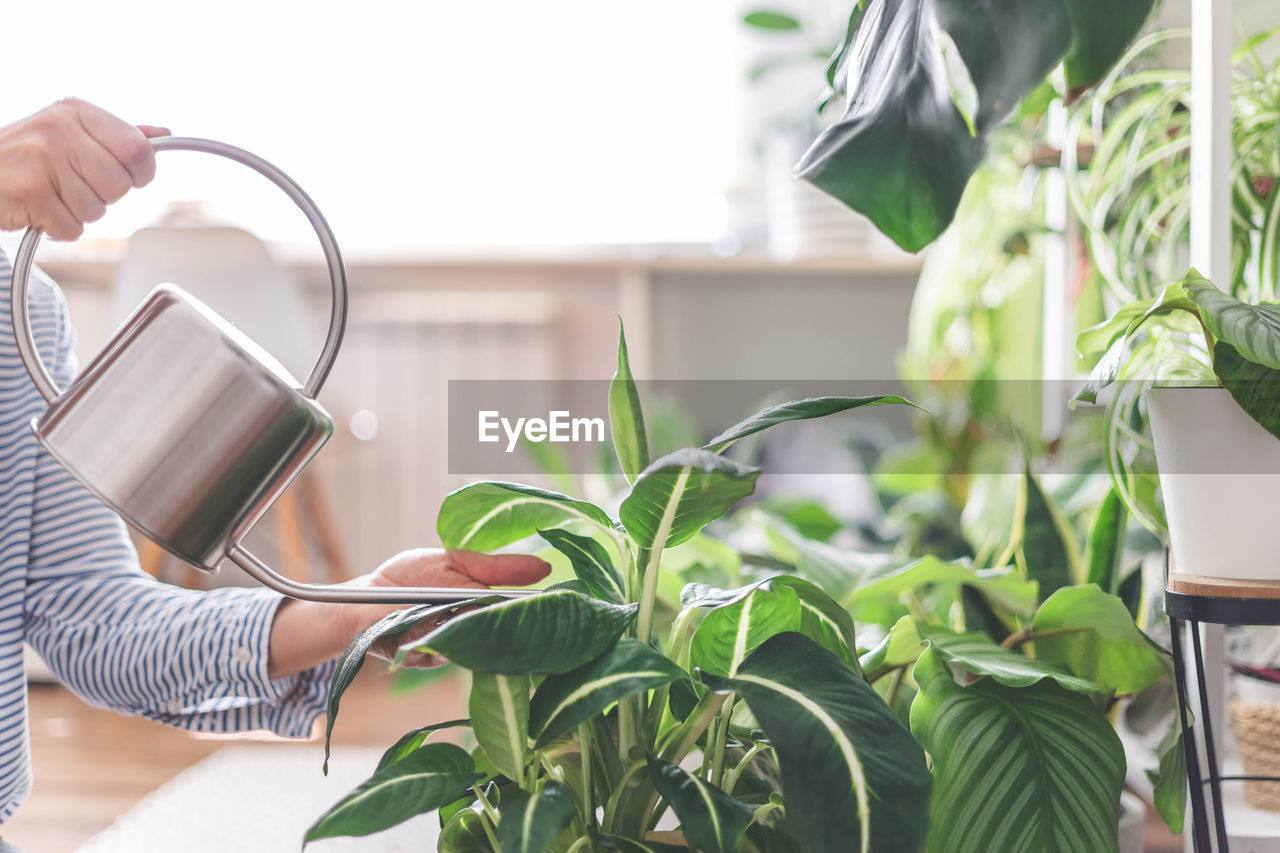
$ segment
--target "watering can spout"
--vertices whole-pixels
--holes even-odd
[[[249,166],[281,188],[307,216],[323,246],[334,293],[330,328],[316,365],[301,388],[271,357],[211,309],[173,285],[157,286],[67,389],[60,389],[40,358],[32,332],[27,303],[29,276],[41,232],[28,229],[13,263],[11,313],[17,348],[36,388],[51,405],[31,423],[39,443],[83,485],[154,542],[199,569],[214,573],[225,558],[265,585],[291,597],[325,602],[398,603],[457,601],[468,597],[468,591],[450,588],[401,588],[306,584],[285,579],[241,546],[244,536],[306,466],[333,432],[333,420],[315,399],[333,365],[346,325],[347,277],[332,231],[308,195],[284,173],[249,152],[209,140],[163,137],[152,141],[157,150],[178,149],[212,153]],[[494,592],[510,596],[530,594],[526,589]]]

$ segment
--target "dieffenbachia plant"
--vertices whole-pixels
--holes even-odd
[[[537,536],[571,565],[575,578],[532,597],[504,601],[481,597],[402,651],[427,648],[472,672],[467,719],[431,723],[406,734],[387,751],[374,774],[315,822],[305,840],[376,833],[418,814],[438,812],[441,851],[776,851],[884,851],[1032,849],[1045,853],[1113,850],[1124,758],[1103,710],[1112,696],[1139,690],[1160,673],[1160,661],[1117,598],[1093,586],[1073,586],[1079,557],[1044,544],[1055,528],[1050,507],[1030,476],[1007,567],[986,570],[931,559],[865,578],[842,570],[837,548],[782,531],[776,541],[795,570],[728,589],[688,583],[673,614],[657,603],[673,547],[707,538],[702,530],[752,493],[760,471],[723,455],[738,440],[782,423],[876,405],[909,403],[900,397],[812,398],[769,407],[698,446],[652,458],[622,339],[609,405],[615,446],[629,487],[615,517],[590,502],[526,485],[486,481],[461,488],[444,499],[437,526],[445,547],[488,550]],[[329,726],[371,643],[439,612],[425,604],[390,616],[358,637],[339,663],[329,692]],[[963,589],[1006,641],[943,618],[933,606]],[[865,649],[856,640],[855,616],[877,624],[883,639]],[[432,740],[437,731],[469,729],[474,748]],[[1019,839],[1022,846],[990,847],[992,839]],[[898,706],[918,686],[909,716]]]
[[[843,117],[820,135],[796,168],[799,176],[869,217],[878,228],[907,251],[917,251],[938,237],[952,220],[964,188],[984,156],[990,134],[1032,93],[1054,92],[1045,77],[1061,64],[1067,94],[1074,94],[1100,80],[1124,52],[1149,15],[1154,0],[856,0],[844,40],[827,68],[828,85],[850,95]]]

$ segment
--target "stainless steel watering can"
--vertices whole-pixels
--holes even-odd
[[[153,139],[156,150],[187,150],[217,155],[250,167],[281,188],[309,219],[323,247],[333,288],[330,326],[320,356],[301,388],[282,365],[215,312],[172,284],[154,289],[66,390],[59,390],[41,360],[32,334],[27,305],[29,275],[41,232],[29,228],[14,259],[11,291],[13,328],[17,347],[37,389],[50,405],[31,425],[40,443],[83,485],[154,542],[199,569],[214,573],[225,558],[265,585],[293,598],[332,602],[407,603],[462,600],[471,593],[455,588],[402,588],[304,584],[284,578],[242,547],[241,540],[319,450],[333,432],[333,420],[315,399],[336,358],[346,322],[347,294],[346,275],[340,252],[328,224],[307,194],[285,173],[249,152],[210,140],[187,138]],[[494,590],[495,595],[529,595],[529,590]]]

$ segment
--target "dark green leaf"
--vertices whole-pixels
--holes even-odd
[[[1274,436],[1280,437],[1280,371],[1245,359],[1233,346],[1221,340],[1215,344],[1213,359],[1214,371],[1241,409]]]
[[[572,521],[587,521],[611,530],[611,522],[607,514],[594,505],[558,493],[520,484],[500,482],[480,482],[463,487],[445,496],[438,518],[437,527],[442,544],[447,548],[487,551],[498,549],[540,531]]]
[[[787,631],[799,631],[801,627],[801,608],[797,592],[782,585],[776,588],[758,587],[736,602],[711,610],[695,631],[690,644],[690,665],[717,676],[731,676],[751,653],[772,636]]]
[[[1158,764],[1156,770],[1146,770],[1147,775],[1153,786],[1153,802],[1158,813],[1172,832],[1179,835],[1182,831],[1186,809],[1187,789],[1188,785],[1183,737],[1180,722],[1176,716],[1157,750]]]
[[[1125,52],[1142,27],[1152,8],[1154,0],[1071,0],[1066,7],[1071,22],[1072,46],[1064,61],[1067,88],[1073,94],[1100,81]]]
[[[799,634],[784,632],[762,644],[731,679],[703,676],[712,689],[731,689],[743,698],[774,746],[781,772],[790,829],[809,853],[848,853],[852,851],[915,851],[922,847],[927,828],[930,779],[923,751],[872,687],[830,652]]]
[[[1122,695],[1135,693],[1158,681],[1165,672],[1164,656],[1137,626],[1119,598],[1103,592],[1093,584],[1060,589],[1042,604],[1036,614],[1033,625],[1036,633],[1060,632],[1036,640],[1036,652],[1039,659],[1064,663],[1076,675],[1107,686]]]
[[[965,627],[982,633],[998,644],[1012,632],[1008,622],[998,614],[985,597],[978,589],[967,584],[961,584],[960,591]]]
[[[530,697],[530,679],[526,675],[512,676],[477,671],[472,673],[472,683],[469,700],[469,710],[472,730],[490,762],[504,775],[513,780],[522,779],[526,761]]]
[[[1182,282],[1189,298],[1199,307],[1202,320],[1218,341],[1228,343],[1250,362],[1280,370],[1280,303],[1251,304],[1238,301],[1201,276],[1197,271],[1191,269]]]
[[[508,600],[457,616],[424,637],[402,647],[401,656],[412,650],[430,650],[474,671],[498,673],[507,675],[550,674],[571,670],[598,656],[613,645],[633,619],[638,605],[614,605],[565,590]]]
[[[1121,563],[1123,559],[1128,518],[1127,509],[1119,494],[1112,487],[1107,493],[1100,505],[1091,527],[1084,556],[1085,582],[1095,584],[1104,591],[1114,593],[1119,589]]]
[[[417,815],[431,811],[459,799],[480,777],[470,756],[462,749],[452,744],[438,743],[423,746],[411,754],[376,771],[370,778],[327,811],[305,834],[304,842],[339,836],[364,836],[386,829]]]
[[[928,849],[933,853],[989,853],[994,850],[1045,853],[1116,853],[1120,793],[1125,773],[1124,749],[1107,719],[1087,696],[1065,690],[1048,678],[1027,687],[1011,688],[987,677],[967,686],[958,686],[936,648],[923,653],[912,671],[919,690],[910,711],[911,727],[933,759],[934,788]]]
[[[327,766],[330,753],[330,738],[337,716],[341,697],[362,667],[366,654],[375,641],[384,636],[402,633],[424,619],[434,614],[450,610],[472,602],[464,602],[457,604],[432,605],[428,604],[414,606],[388,615],[356,636],[338,661],[330,680],[326,706],[325,758],[322,771],[327,774]]]
[[[625,638],[599,657],[572,671],[546,677],[535,693],[531,704],[529,729],[537,738],[537,747],[541,748],[551,741],[600,713],[613,703],[632,695],[686,677],[684,670],[645,643],[632,638]]]
[[[1028,3],[999,0],[885,0],[869,4],[847,59],[850,105],[840,122],[823,132],[798,165],[799,175],[872,219],[876,226],[906,250],[915,252],[936,238],[950,223],[967,182],[984,155],[989,135],[1064,56],[1071,45],[1070,23],[1062,0]],[[968,122],[953,98],[953,92],[971,86],[977,101]]]
[[[640,548],[671,547],[689,539],[708,523],[720,517],[739,501],[753,492],[759,469],[742,465],[703,449],[685,448],[659,458],[641,473],[620,508],[621,520],[631,538]]]
[[[1142,603],[1143,580],[1141,567],[1130,572],[1122,581],[1116,593],[1132,618],[1136,620]]]
[[[442,829],[437,849],[440,853],[495,853],[484,830],[482,816],[470,809],[463,809],[452,816]]]
[[[422,746],[434,732],[444,729],[470,725],[470,719],[459,719],[437,724],[420,727],[412,730],[404,735],[391,747],[385,751],[378,764],[376,769],[381,769],[389,764],[402,759]]]
[[[609,387],[609,406],[612,435],[616,453],[622,470],[628,482],[634,482],[636,478],[649,464],[649,453],[643,414],[637,389],[630,368],[624,328],[620,318],[617,369]]]
[[[851,10],[840,43],[828,60],[824,69],[827,87],[819,106],[819,112],[823,112],[832,100],[845,93],[847,86],[847,58],[855,39],[865,13],[865,3],[860,1],[851,3]]]
[[[575,574],[593,596],[614,603],[621,603],[625,598],[622,580],[604,547],[594,539],[577,535],[558,529],[538,530],[539,535],[558,551],[568,558]]]
[[[766,408],[722,432],[705,445],[705,449],[719,453],[740,439],[784,422],[819,418],[860,407],[893,404],[902,404],[920,408],[901,396],[879,395],[859,397],[822,397],[808,398],[779,404]]]
[[[898,620],[880,642],[861,657],[860,664],[871,679],[882,672],[915,661],[926,646],[921,638],[914,620],[911,616],[905,616]]]
[[[1025,511],[1022,521],[1022,535],[1018,551],[1027,576],[1038,584],[1038,594],[1041,602],[1058,589],[1075,583],[1077,556],[1075,542],[1056,508],[1035,478],[1028,471],[1024,476],[1026,495]]]
[[[685,836],[694,848],[707,853],[737,853],[746,829],[753,819],[754,810],[713,785],[692,775],[680,767],[660,760],[650,754],[648,761],[650,776],[658,792],[671,806],[679,819]]]
[[[503,805],[497,828],[497,839],[503,853],[546,853],[555,837],[568,825],[576,810],[570,788],[551,779],[535,795],[517,788]]]
[[[762,9],[750,12],[743,16],[743,21],[746,25],[757,28],[774,31],[792,31],[800,29],[801,24],[795,17],[787,13],[775,10],[766,10]]]

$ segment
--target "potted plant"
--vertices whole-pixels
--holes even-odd
[[[670,579],[664,561],[752,492],[759,470],[723,455],[738,440],[784,422],[906,400],[897,397],[813,398],[769,407],[708,441],[651,460],[640,404],[620,339],[618,370],[609,393],[617,460],[630,485],[614,519],[597,505],[562,494],[510,483],[478,482],[448,496],[437,525],[445,547],[492,549],[537,535],[567,558],[577,578],[529,598],[499,602],[482,598],[403,650],[430,648],[473,673],[468,720],[430,722],[394,743],[371,778],[317,820],[306,839],[371,834],[417,814],[439,811],[441,850],[669,850],[850,851],[983,850],[1020,837],[1038,851],[1115,850],[1125,756],[1105,713],[1113,697],[1142,689],[1163,673],[1162,657],[1138,630],[1121,600],[1069,570],[1050,506],[1032,477],[1023,480],[1027,498],[1007,564],[991,569],[930,557],[864,576],[826,577],[828,589],[806,576],[823,548],[778,528],[795,553],[774,565],[795,568],[727,590],[688,583],[676,613],[660,615],[658,589]],[[439,610],[425,606],[399,611],[355,639],[330,684],[329,723],[373,640],[403,631]],[[434,731],[469,727],[478,745],[471,750],[430,740]],[[854,619],[863,621],[870,642],[860,644]],[[968,589],[972,608],[956,609]]]

